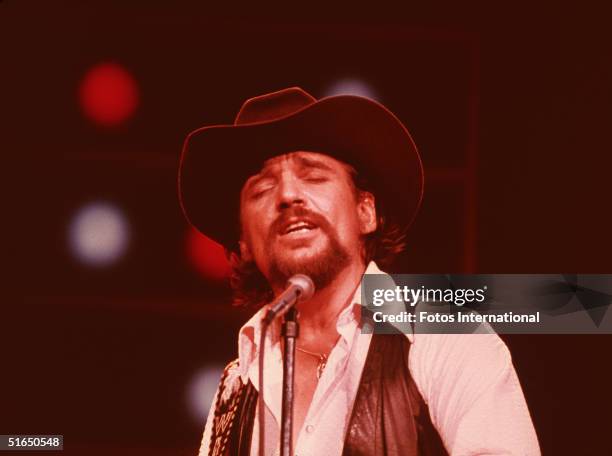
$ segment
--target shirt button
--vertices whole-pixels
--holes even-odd
[[[309,433],[313,432],[314,430],[314,426],[309,424],[309,425],[306,426],[306,432]]]

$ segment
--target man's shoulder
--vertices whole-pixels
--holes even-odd
[[[504,364],[511,361],[510,353],[504,341],[495,333],[481,333],[479,334],[416,334],[414,338],[413,348],[422,353],[431,360],[438,358],[448,360],[448,358],[459,359],[475,359],[481,362],[490,361],[495,359]]]
[[[232,360],[224,367],[223,372],[224,376],[235,372],[239,370],[239,358],[236,358]]]
[[[507,376],[513,368],[510,352],[501,338],[495,333],[487,334],[416,334],[409,361],[412,373],[425,396],[430,396],[430,388],[439,389],[459,389],[463,387],[475,391],[481,390]]]
[[[241,378],[241,371],[240,367],[239,358],[236,358],[231,361],[224,367],[221,382],[222,384],[226,383],[230,383],[236,380]]]
[[[225,367],[222,374],[219,386],[219,399],[221,403],[227,402],[233,396],[240,390],[243,384],[240,372],[240,367],[238,357],[228,363]]]
[[[490,333],[462,334],[432,334],[416,333],[414,339],[414,345],[426,350],[450,352],[456,354],[463,353],[467,356],[476,355],[483,355],[487,353],[504,356],[509,356],[509,352],[507,346],[497,333],[492,332]]]

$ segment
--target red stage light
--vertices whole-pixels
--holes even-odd
[[[220,281],[227,279],[231,273],[231,268],[225,254],[224,248],[219,244],[207,237],[203,235],[193,228],[189,228],[187,234],[187,254],[192,264],[199,273],[209,280]]]
[[[116,63],[102,63],[93,67],[86,73],[80,85],[79,96],[81,106],[86,116],[95,123],[103,126],[110,127],[120,124],[132,116],[137,107],[139,100],[138,88],[134,79],[128,71]]]

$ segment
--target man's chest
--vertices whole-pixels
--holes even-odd
[[[308,416],[319,380],[317,376],[318,362],[308,355],[299,353],[296,357],[295,391],[294,406],[293,439],[295,449],[300,432],[303,431],[304,423]]]

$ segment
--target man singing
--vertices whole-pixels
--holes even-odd
[[[279,321],[274,321],[266,335],[264,347],[260,347],[261,321],[268,303],[284,290],[288,279],[299,272],[312,278],[316,291],[312,298],[297,305],[300,332],[296,347],[293,446],[295,455],[538,455],[539,447],[524,397],[506,346],[496,334],[368,334],[363,328],[359,286],[363,274],[380,273],[404,247],[404,236],[420,206],[423,190],[423,171],[419,154],[407,130],[391,112],[373,100],[351,96],[336,96],[318,100],[296,87],[246,100],[233,125],[204,127],[191,133],[185,143],[180,166],[179,187],[182,206],[189,221],[203,233],[224,245],[232,258],[235,301],[260,310],[241,328],[238,339],[238,359],[226,366],[206,424],[199,455],[278,455],[281,412],[283,347]],[[258,411],[259,379],[258,355],[264,350],[264,436],[260,439]]]

